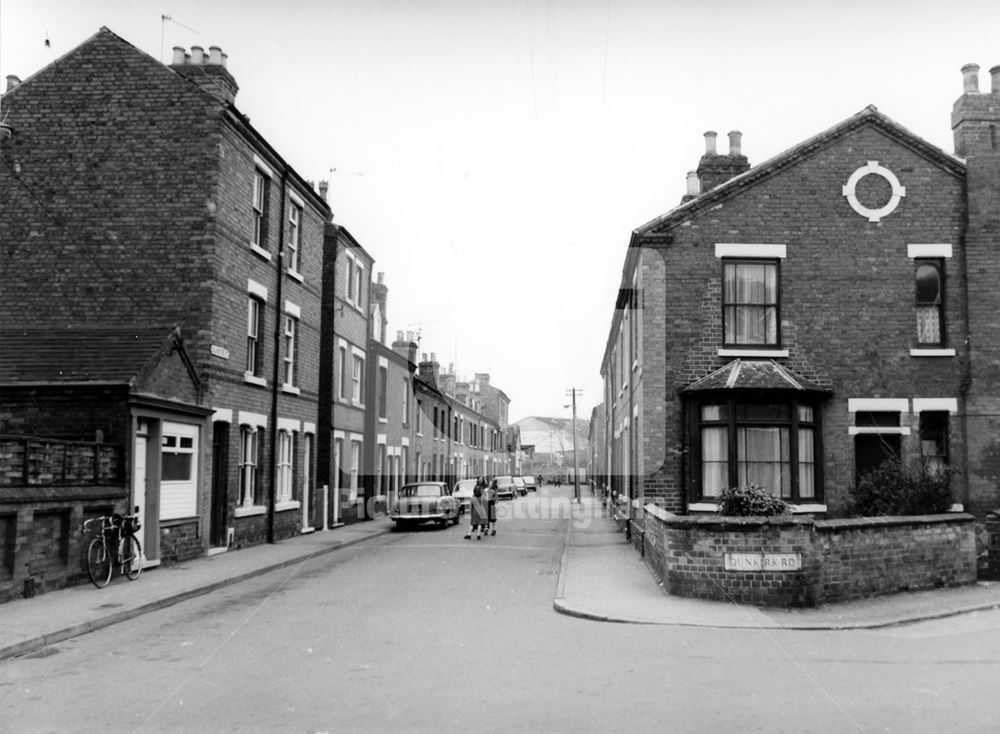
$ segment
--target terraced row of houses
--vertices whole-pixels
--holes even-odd
[[[511,470],[517,434],[507,427],[508,397],[483,374],[462,382],[430,357],[419,359],[413,334],[387,338],[388,289],[381,274],[373,280],[374,259],[343,226],[334,223],[325,186],[303,179],[233,103],[239,87],[220,48],[177,48],[166,66],[105,28],[24,81],[8,76],[0,132],[0,382],[0,601],[85,579],[83,521],[112,512],[139,512],[147,565],[157,565],[280,539],[374,517],[401,483],[417,478],[450,479]]]

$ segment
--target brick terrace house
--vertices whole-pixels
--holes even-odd
[[[201,404],[212,411],[205,425],[133,412],[128,435],[113,434],[123,443],[129,494],[147,498],[145,524],[176,559],[292,535],[312,526],[324,226],[332,216],[324,198],[294,171],[233,104],[238,87],[219,48],[174,49],[173,63],[165,66],[103,27],[95,35],[23,82],[12,80],[2,102],[14,135],[0,146],[0,233],[4,266],[0,273],[0,311],[9,323],[23,323],[23,332],[50,337],[57,345],[63,332],[113,328],[126,332],[152,323],[177,326],[200,384]],[[159,467],[146,467],[146,487],[135,465],[142,441],[180,448],[198,447],[193,497],[171,506],[148,477],[173,473],[179,461],[163,457]],[[67,425],[33,426],[40,435],[69,434]],[[81,420],[80,436],[90,433]]]
[[[965,87],[952,112],[955,155],[936,148],[872,107],[752,168],[742,154],[740,133],[730,133],[729,155],[717,153],[714,133],[706,133],[706,150],[682,204],[632,232],[601,371],[605,383],[607,472],[615,490],[637,507],[650,501],[678,514],[713,510],[720,489],[755,482],[786,498],[798,512],[840,514],[856,476],[891,456],[958,468],[953,487],[957,501],[979,517],[1000,504],[1000,250],[1000,67],[993,67],[991,91],[979,92],[976,65],[963,68]]]
[[[329,520],[331,524],[361,520],[367,517],[366,498],[372,497],[372,487],[364,468],[367,424],[368,374],[373,257],[358,242],[345,227],[330,223],[326,229],[327,260],[323,269],[324,287],[321,363],[325,366],[320,375],[319,424],[320,463],[318,469],[318,483],[330,487]]]

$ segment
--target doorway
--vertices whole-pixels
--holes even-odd
[[[230,427],[228,423],[217,421],[213,425],[212,472],[210,528],[210,546],[217,548],[223,548],[228,546],[227,529],[228,503],[229,449],[229,431]]]

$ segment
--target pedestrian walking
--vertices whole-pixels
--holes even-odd
[[[489,529],[489,535],[496,536],[497,506],[498,484],[496,479],[493,479],[484,494],[486,502],[487,529]]]
[[[485,533],[487,528],[487,515],[483,497],[486,484],[482,478],[479,478],[474,488],[470,511],[470,520],[471,524],[469,532],[463,537],[470,540],[474,532],[477,540],[481,539],[481,533]]]

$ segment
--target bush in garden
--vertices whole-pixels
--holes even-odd
[[[851,490],[852,498],[849,514],[856,516],[905,515],[937,514],[946,512],[953,503],[951,488],[951,477],[956,471],[949,467],[933,470],[921,463],[909,468],[897,460],[888,460],[874,470],[862,475]]]
[[[753,483],[743,487],[730,488],[723,490],[718,499],[717,512],[722,515],[746,517],[753,516],[775,516],[789,514],[788,504],[780,498],[773,495],[766,489]]]

